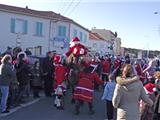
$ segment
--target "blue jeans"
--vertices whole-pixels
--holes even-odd
[[[2,95],[1,102],[2,112],[6,110],[7,106],[7,102],[9,91],[9,86],[0,86],[0,88]]]

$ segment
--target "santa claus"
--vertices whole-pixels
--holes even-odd
[[[79,57],[86,55],[88,50],[85,46],[81,44],[79,39],[80,38],[77,37],[73,38],[73,39],[70,43],[70,48],[69,49],[65,54],[65,56],[70,57],[71,55],[71,59],[75,59],[76,64],[79,60],[81,58]]]

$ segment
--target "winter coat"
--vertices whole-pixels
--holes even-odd
[[[33,73],[33,78],[31,82],[31,85],[34,87],[42,87],[42,83],[41,74],[41,69],[39,68],[40,69],[34,68]]]
[[[158,94],[156,97],[156,99],[154,103],[154,109],[155,113],[160,113],[160,79],[156,79],[156,90]]]
[[[61,64],[57,64],[56,66],[55,64],[55,83],[56,81],[54,89],[55,88],[56,89],[58,85],[62,85],[62,81],[63,82],[66,80],[67,68]]]
[[[44,76],[49,78],[49,79],[53,78],[53,74],[54,70],[53,60],[51,58],[47,57],[43,60],[43,62],[42,67],[44,75]]]
[[[102,98],[102,100],[105,100],[112,101],[114,91],[116,84],[116,83],[113,79],[113,81],[106,82],[108,83],[106,84]]]
[[[74,95],[74,99],[82,100],[83,101],[88,102],[92,102],[94,89],[94,82],[97,82],[99,84],[103,84],[103,81],[99,79],[99,77],[97,73],[96,72],[90,73],[86,73],[82,72],[79,74],[79,78],[78,83],[75,89]]]
[[[117,77],[117,84],[114,93],[112,101],[114,107],[117,108],[117,120],[140,120],[139,102],[141,99],[145,102],[149,104],[149,106],[152,106],[153,103],[151,99],[148,98],[143,87],[143,85],[141,81],[140,82],[138,77],[123,79],[121,77]]]
[[[29,64],[24,61],[22,61],[16,65],[17,77],[18,81],[20,85],[27,85],[29,82],[29,78],[30,80],[29,74],[31,74],[31,70],[29,66]]]
[[[110,71],[110,64],[108,60],[103,60],[102,63],[103,70],[103,74],[108,74]]]
[[[8,63],[4,63],[3,65],[3,62],[0,66],[0,85],[5,86],[10,86],[11,82],[15,80],[16,80],[16,72],[12,65],[13,64]]]

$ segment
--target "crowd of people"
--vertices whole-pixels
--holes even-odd
[[[32,87],[33,95],[34,98],[39,98],[40,96],[39,92],[42,88],[46,97],[50,97],[54,96],[54,105],[57,109],[64,110],[65,94],[70,87],[72,93],[71,102],[75,104],[75,115],[80,114],[80,106],[86,102],[88,104],[89,112],[91,115],[95,113],[93,105],[93,96],[94,90],[102,92],[103,89],[103,95],[101,99],[106,102],[106,117],[108,120],[112,120],[116,118],[118,120],[160,120],[160,63],[158,58],[153,58],[149,60],[145,59],[136,59],[132,60],[129,55],[123,56],[118,55],[116,56],[107,54],[103,56],[99,54],[90,54],[88,49],[80,43],[77,37],[72,40],[70,48],[66,54],[59,55],[55,52],[49,51],[45,57],[42,62],[36,60],[33,66],[30,65],[30,61],[27,57],[32,54],[28,50],[24,52],[20,49],[16,49],[16,52],[11,50],[10,48],[4,53],[1,60],[0,71],[0,80],[1,102],[1,113],[8,113],[11,106],[17,106],[24,102],[24,95],[29,95],[30,91],[29,88]],[[117,111],[117,114],[114,112]]]

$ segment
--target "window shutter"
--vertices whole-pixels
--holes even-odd
[[[83,41],[83,35],[81,31],[80,34],[80,41]]]
[[[36,22],[36,35],[39,35],[39,24],[40,23]]]
[[[11,22],[10,29],[11,33],[15,33],[15,19],[13,18],[11,18]]]
[[[58,36],[61,36],[61,26],[59,26],[58,29]]]
[[[23,33],[26,34],[27,34],[28,21],[26,19],[24,22]]]
[[[66,28],[67,27],[63,26],[63,36],[66,36]]]
[[[42,36],[43,26],[43,24],[41,22],[39,25],[39,30],[40,34],[38,35]]]
[[[77,30],[74,30],[74,35],[72,36],[76,37],[77,35]]]

